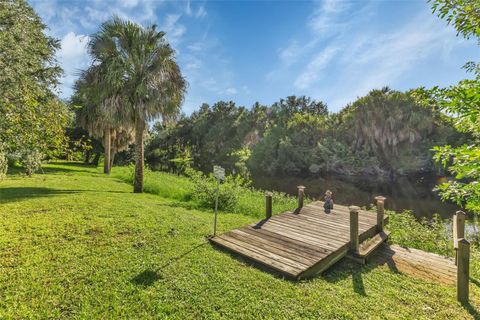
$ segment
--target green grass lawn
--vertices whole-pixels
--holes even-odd
[[[99,169],[75,164],[59,163],[45,166],[45,173],[29,178],[14,174],[0,183],[0,319],[46,318],[115,319],[121,318],[232,319],[466,319],[480,316],[480,285],[477,261],[472,269],[471,306],[464,307],[456,303],[456,288],[427,282],[393,272],[386,266],[364,266],[342,262],[323,275],[307,281],[292,282],[262,271],[235,257],[212,247],[205,238],[212,232],[213,212],[194,209],[177,193],[133,194],[131,186],[115,176],[116,167],[111,177],[104,176]],[[219,230],[224,231],[256,221],[256,216],[231,213],[219,215]],[[185,187],[174,185],[175,179],[165,175],[164,183],[158,182],[165,190]]]

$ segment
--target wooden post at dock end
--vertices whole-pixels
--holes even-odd
[[[465,222],[466,216],[465,212],[461,211],[457,211],[455,215],[453,217],[453,242],[454,248],[456,251],[455,260],[455,264],[457,264],[458,258],[458,240],[462,238],[465,238]]]
[[[453,234],[454,248],[455,248],[459,247],[457,245],[458,239],[464,238],[465,236],[465,224],[466,216],[465,212],[461,211],[457,211],[453,218]]]
[[[267,219],[271,218],[272,214],[272,196],[273,196],[272,192],[266,192],[265,196],[266,202],[266,219]]]
[[[300,185],[302,186],[297,186],[298,192],[298,209],[299,209],[303,208],[304,200],[304,192],[306,188],[307,187]]]
[[[358,211],[361,209],[357,206],[349,206],[350,214],[350,250],[354,253],[358,253],[359,251],[359,222]]]
[[[383,231],[384,227],[384,203],[386,199],[386,198],[382,196],[378,196],[376,197],[375,197],[377,209],[377,231],[379,232]]]
[[[468,303],[469,297],[469,274],[470,252],[470,243],[464,238],[460,238],[462,239],[458,239],[457,260],[457,300],[463,304]]]

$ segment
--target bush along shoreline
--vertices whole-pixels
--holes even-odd
[[[177,175],[163,172],[153,171],[148,168],[145,172],[145,192],[154,194],[180,202],[185,206],[200,209],[209,209],[213,210],[214,206],[217,183],[213,174],[206,174],[192,169],[188,169],[185,175]],[[227,175],[225,181],[221,183],[219,190],[219,211],[226,213],[237,213],[258,218],[264,218],[265,212],[265,191],[256,189],[251,186],[251,182],[240,176]],[[297,205],[297,199],[282,192],[273,191],[273,214],[277,214],[283,212],[294,209]],[[132,184],[133,180],[134,166],[126,166],[124,167],[118,167],[112,172],[112,176],[125,182]],[[306,198],[304,203],[309,203],[313,199]]]

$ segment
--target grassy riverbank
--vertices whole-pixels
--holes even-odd
[[[195,197],[195,185],[192,180],[184,176],[176,175],[162,172],[146,170],[144,182],[145,186],[144,188],[145,192],[153,194],[179,202],[181,205],[203,210],[212,208],[213,204],[210,206],[200,203]],[[258,218],[264,218],[265,206],[265,192],[249,188],[238,186],[236,190],[232,190],[236,196],[235,204],[227,213],[238,213]],[[288,196],[284,193],[277,192],[273,192],[273,207],[272,209],[274,214],[290,210],[298,204],[295,198]],[[133,167],[116,167],[111,176],[128,183],[133,183]],[[229,188],[234,184],[230,183]],[[306,202],[310,201],[307,198]]]
[[[184,178],[161,173],[153,173],[147,178],[146,190],[155,194],[133,194],[131,185],[124,182],[127,168],[114,168],[111,177],[103,175],[99,169],[75,164],[58,163],[45,166],[45,173],[29,178],[14,174],[0,183],[0,318],[57,318],[101,318],[250,319],[266,318],[285,319],[307,318],[316,319],[363,319],[367,318],[406,319],[466,319],[480,316],[480,274],[478,249],[472,252],[471,306],[465,308],[456,303],[454,287],[435,284],[392,272],[387,266],[361,266],[346,262],[338,264],[324,275],[308,281],[290,282],[252,267],[229,254],[216,250],[204,238],[212,232],[212,210],[201,209],[190,198],[189,181]],[[446,235],[439,230],[413,223],[411,219],[400,215],[391,223],[393,241],[436,251],[449,244]],[[242,198],[245,208],[250,208],[246,214],[232,213],[220,215],[219,228],[221,232],[253,222],[263,215],[263,193],[253,191]],[[274,210],[282,211],[280,206]]]

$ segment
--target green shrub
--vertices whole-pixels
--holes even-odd
[[[189,168],[186,172],[188,176],[192,181],[194,185],[193,190],[192,199],[201,206],[207,208],[214,208],[217,188],[218,188],[218,210],[233,212],[238,204],[238,194],[243,191],[241,189],[241,183],[244,181],[231,176],[227,176],[225,182],[224,180],[219,187],[216,179],[213,174],[205,175],[202,173]]]
[[[44,156],[43,155],[43,154],[36,150],[26,150],[21,153],[20,160],[20,162],[24,168],[25,170],[26,175],[30,177],[31,176],[37,171],[41,168],[42,161]]]
[[[5,154],[5,153],[0,150],[0,180],[3,180],[6,176],[8,168],[8,160]]]
[[[389,223],[386,228],[392,232],[389,238],[390,242],[404,246],[414,248],[447,256],[452,256],[453,252],[453,244],[451,236],[451,232],[447,226],[449,225],[448,221],[442,219],[436,213],[430,221],[424,218],[419,222],[410,211],[405,211],[401,213],[389,212]]]

